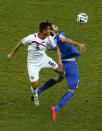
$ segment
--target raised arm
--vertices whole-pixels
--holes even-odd
[[[12,50],[7,56],[8,59],[11,59],[18,50],[22,45],[27,45],[31,44],[31,42],[34,36],[32,33],[31,35],[29,35],[21,40],[20,42],[16,44],[16,45]]]
[[[66,43],[67,44],[71,44],[75,46],[78,46],[80,48],[81,52],[85,52],[87,50],[86,45],[78,42],[76,42],[68,38],[62,36],[61,38],[60,36],[60,41]]]

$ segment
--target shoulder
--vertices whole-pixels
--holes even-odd
[[[32,39],[36,37],[35,34],[31,34],[27,36],[27,38]]]
[[[35,38],[34,34],[31,34],[27,36],[22,39],[22,43],[24,44],[28,44],[32,42],[31,41]]]
[[[51,36],[47,36],[46,39],[48,42],[54,41],[54,38],[50,35]]]
[[[62,36],[66,37],[64,36],[66,36],[64,32],[59,32],[59,37]]]
[[[30,41],[35,39],[36,37],[37,39],[37,35],[35,35],[36,33],[32,34],[31,34],[24,38],[25,39]]]
[[[59,35],[59,38],[68,38],[68,36],[63,32],[62,31]]]

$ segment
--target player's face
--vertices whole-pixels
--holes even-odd
[[[43,32],[46,36],[49,36],[51,32],[51,29],[49,25]]]
[[[57,26],[53,24],[51,26],[52,31],[51,29],[51,33],[54,35],[56,35],[59,31],[58,26]]]

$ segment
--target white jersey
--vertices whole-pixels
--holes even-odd
[[[55,44],[53,37],[51,36],[46,37],[45,39],[41,39],[38,37],[38,33],[34,33],[36,34],[32,34],[22,39],[22,44],[27,45],[28,45],[28,60],[27,58],[28,62],[32,63],[32,62],[37,64],[38,63],[42,61],[42,60],[46,55],[45,51],[48,44],[51,44],[54,48],[56,46],[56,42]]]

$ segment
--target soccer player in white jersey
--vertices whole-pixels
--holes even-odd
[[[51,31],[50,27],[50,23],[48,22],[42,22],[39,26],[39,32],[37,33],[32,34],[24,38],[18,43],[17,44],[7,56],[9,60],[10,59],[11,59],[19,48],[23,45],[28,45],[28,53],[27,62],[28,72],[31,84],[32,98],[32,100],[36,106],[39,106],[38,91],[38,87],[39,73],[42,68],[51,68],[56,72],[60,74],[64,73],[63,72],[62,67],[57,65],[59,64],[61,64],[60,52],[58,47],[54,41],[53,37],[51,36],[50,35]],[[45,51],[48,44],[50,44],[56,49],[58,60],[58,64],[53,60],[53,59],[48,56],[47,55]],[[62,79],[63,78],[59,77],[59,82],[61,78]]]

